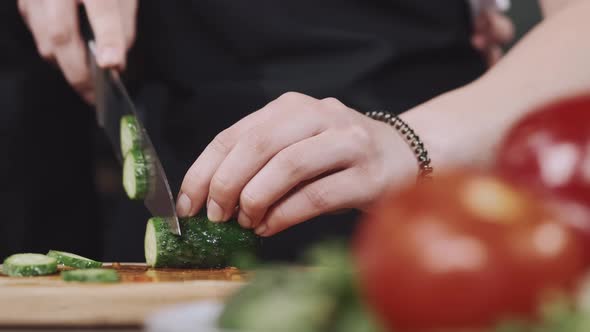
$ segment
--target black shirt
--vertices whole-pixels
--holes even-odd
[[[130,56],[128,78],[151,135],[162,158],[174,192],[178,190],[186,170],[216,134],[287,91],[297,91],[317,98],[336,97],[347,105],[360,111],[384,109],[399,113],[439,94],[470,82],[484,71],[484,62],[469,43],[471,32],[470,12],[466,0],[363,0],[285,1],[263,0],[242,1],[228,0],[141,0],[138,15],[137,42]],[[104,243],[104,260],[142,260],[142,241],[147,213],[141,205],[127,201],[120,191],[100,207],[96,203],[92,153],[92,132],[96,130],[93,114],[68,87],[58,70],[38,59],[32,39],[18,15],[14,1],[0,4],[2,54],[0,64],[0,84],[3,104],[1,135],[12,144],[0,144],[2,156],[6,158],[0,178],[3,187],[1,207],[10,213],[11,222],[0,224],[0,234],[11,237],[7,248],[0,247],[0,254],[61,248],[96,257],[100,242]],[[270,258],[294,258],[308,243],[337,234],[349,236],[354,227],[357,214],[324,217],[299,225],[265,241],[263,256]]]

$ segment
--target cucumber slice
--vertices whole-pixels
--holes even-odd
[[[155,267],[158,263],[158,253],[157,234],[155,222],[151,218],[148,222],[144,239],[144,250],[146,261],[147,266]]]
[[[66,252],[58,251],[54,250],[50,250],[47,255],[47,256],[55,258],[59,264],[63,264],[65,266],[82,269],[97,268],[102,267],[102,262],[95,261],[78,255]]]
[[[234,259],[237,254],[255,253],[260,241],[259,237],[251,230],[243,228],[234,220],[223,223],[212,223],[203,213],[201,215],[190,218],[180,218],[180,225],[183,236],[177,236],[171,233],[169,226],[164,218],[151,218],[148,222],[144,242],[146,263],[152,267],[189,268],[220,268],[228,266]]]
[[[58,264],[55,258],[40,254],[24,253],[26,254],[15,254],[5,259],[3,265],[3,273],[4,273],[10,276],[19,276],[17,277],[46,275],[56,273]]]
[[[125,158],[123,166],[123,186],[129,198],[133,200],[139,200],[144,199],[148,191],[149,171],[148,163],[143,152],[139,149],[131,149]]]
[[[94,268],[90,269],[77,270],[63,271],[61,274],[62,280],[69,282],[77,282],[100,283],[112,283],[117,282],[120,280],[118,272],[115,270],[109,269]]]
[[[120,142],[122,155],[125,157],[132,149],[139,149],[141,146],[141,135],[138,122],[136,117],[132,115],[126,115],[121,118],[120,123]]]

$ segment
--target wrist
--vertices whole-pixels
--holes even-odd
[[[377,181],[378,185],[382,186],[382,190],[387,190],[392,187],[397,187],[411,183],[415,183],[416,179],[419,174],[419,169],[416,157],[406,142],[394,128],[388,124],[378,120],[367,118],[371,125],[374,136],[374,146],[380,161],[380,166],[376,168],[375,177]]]
[[[433,169],[429,155],[426,147],[418,134],[400,117],[385,111],[372,111],[366,113],[367,116],[375,120],[382,122],[386,124],[397,133],[400,138],[405,142],[407,146],[406,148],[410,150],[414,156],[418,170],[417,180],[430,179]]]

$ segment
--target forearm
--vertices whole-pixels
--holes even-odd
[[[539,25],[530,33],[499,63],[478,80],[464,87],[438,97],[405,113],[402,117],[411,124],[424,141],[429,150],[435,168],[457,167],[488,164],[492,158],[496,147],[508,129],[521,117],[538,105],[566,96],[590,90],[590,45],[586,38],[590,32],[590,20],[586,17],[590,11],[590,0],[573,1],[573,3]]]

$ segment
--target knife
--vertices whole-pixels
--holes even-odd
[[[119,72],[113,69],[103,69],[98,66],[96,61],[95,42],[91,39],[87,43],[92,76],[96,93],[96,105],[97,121],[104,131],[113,148],[118,161],[122,164],[124,157],[121,152],[120,133],[121,118],[126,115],[132,115],[137,119],[138,127],[141,137],[141,147],[148,163],[150,172],[148,191],[144,200],[144,204],[152,215],[165,218],[173,234],[181,235],[180,226],[168,180],[157,153],[147,132],[141,121],[136,108],[129,95],[120,77]]]

